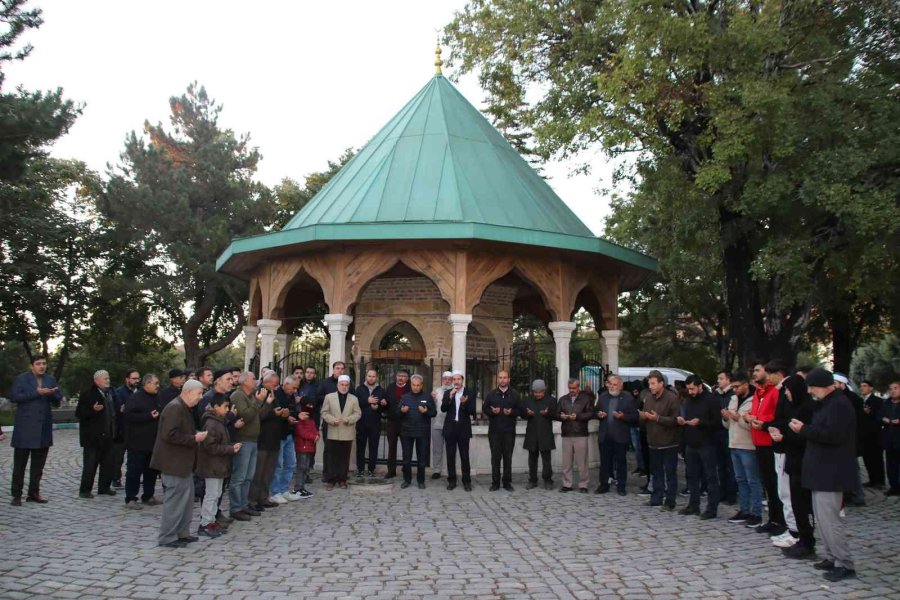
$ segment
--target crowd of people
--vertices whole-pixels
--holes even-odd
[[[865,503],[863,487],[882,488],[887,472],[890,496],[900,495],[900,381],[890,384],[890,399],[882,401],[868,381],[861,384],[862,398],[853,392],[845,376],[816,367],[791,371],[783,362],[756,363],[748,373],[719,372],[714,388],[692,374],[681,387],[669,386],[661,372],[651,371],[645,380],[625,382],[617,374],[609,375],[599,396],[571,378],[566,396],[555,399],[541,379],[533,381],[525,398],[511,385],[508,372],[497,373],[497,387],[486,394],[480,410],[487,419],[491,461],[491,491],[513,491],[511,471],[518,421],[525,420],[524,448],[528,453],[528,490],[539,487],[538,468],[544,489],[554,489],[551,453],[557,448],[553,421],[560,421],[562,472],[561,492],[589,493],[589,423],[597,419],[600,466],[598,494],[628,495],[627,451],[634,448],[637,468],[631,474],[649,478],[639,491],[648,506],[674,512],[679,494],[688,498],[677,514],[715,520],[721,503],[738,506],[729,522],[768,536],[787,558],[814,559],[818,540],[822,559],[813,566],[832,582],[856,575],[845,532],[844,505]],[[113,389],[105,369],[95,372],[92,385],[80,394],[76,410],[84,459],[79,496],[90,500],[95,494],[115,495],[124,487],[124,506],[131,510],[163,504],[158,544],[178,548],[204,537],[219,538],[234,521],[249,521],[280,505],[313,497],[310,487],[319,440],[323,440],[324,490],[347,489],[352,447],[356,443],[356,480],[372,481],[383,430],[387,436],[387,480],[397,476],[398,442],[402,450],[401,490],[411,486],[414,465],[417,488],[426,488],[426,463],[429,452],[435,481],[446,464],[447,490],[457,489],[457,457],[464,491],[473,491],[469,450],[477,398],[460,371],[442,373],[440,387],[427,391],[424,377],[401,369],[385,390],[378,383],[378,373],[371,369],[355,390],[340,360],[322,381],[314,367],[299,368],[283,379],[271,369],[256,375],[238,368],[168,371],[168,387],[162,388],[158,375],[128,370],[122,385]],[[30,370],[16,378],[11,397],[17,407],[13,437],[12,505],[22,505],[26,465],[31,464],[26,502],[46,503],[39,486],[52,438],[51,406],[58,405],[62,396],[44,357],[35,356]],[[194,502],[200,503],[200,524],[197,537],[190,530]],[[678,458],[683,458],[687,488],[678,490]],[[858,457],[862,455],[869,480],[863,485]],[[156,499],[157,478],[162,478],[163,500]],[[227,511],[220,509],[227,492]]]

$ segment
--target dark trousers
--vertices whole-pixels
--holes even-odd
[[[367,470],[373,473],[375,469],[380,437],[380,423],[378,426],[372,425],[366,426],[362,426],[357,430],[356,445],[356,456],[357,472],[363,472],[366,461],[366,451],[368,448],[368,459]]]
[[[875,439],[868,439],[863,441],[863,459],[868,475],[868,483],[879,487],[884,485],[885,479],[885,475],[884,452],[880,444],[880,440],[876,437]]]
[[[759,468],[760,479],[768,501],[768,509],[769,521],[783,526],[785,522],[783,511],[783,505],[778,495],[777,486],[777,477],[775,471],[774,453],[771,446],[756,446],[756,452]]]
[[[511,432],[497,432],[493,434],[490,441],[492,474],[492,483],[495,485],[500,485],[501,479],[501,460],[502,462],[502,481],[504,485],[511,484],[511,463],[515,440],[515,431]]]
[[[790,496],[792,509],[796,522],[799,535],[799,542],[810,548],[815,546],[814,530],[812,519],[812,498],[811,491],[802,487],[801,482],[801,474],[799,470],[795,473],[789,474],[790,488]]]
[[[121,481],[122,477],[122,469],[125,462],[125,455],[126,451],[124,442],[114,442],[113,447],[113,480],[117,482]]]
[[[401,423],[393,421],[387,421],[385,426],[388,446],[388,454],[387,475],[396,475],[397,461],[397,446],[400,435]]]
[[[412,458],[413,448],[415,447],[417,467],[417,482],[421,484],[425,482],[426,456],[426,437],[421,437],[401,436],[401,441],[403,456],[403,479],[407,482],[411,482],[412,474]]]
[[[618,491],[625,491],[627,479],[627,456],[628,442],[621,443],[613,441],[608,435],[605,440],[599,443],[600,457],[600,474],[599,485],[601,489],[609,489],[609,481],[614,472]]]
[[[159,472],[150,467],[152,451],[128,450],[125,483],[125,503],[136,500],[141,482],[143,480],[143,493],[140,500],[147,501],[155,495],[155,485]]]
[[[529,481],[536,484],[538,479],[537,475],[538,459],[540,457],[542,464],[542,479],[546,482],[552,482],[552,475],[551,450],[528,450]]]
[[[268,503],[270,487],[276,466],[280,449],[266,450],[258,449],[256,469],[251,483],[248,501],[252,505],[258,505]]]
[[[469,448],[470,438],[462,438],[453,434],[445,436],[447,468],[448,470],[448,482],[455,483],[457,479],[456,470],[456,458],[458,449],[461,464],[462,476],[462,481],[464,484],[471,483]]]
[[[890,490],[900,490],[900,448],[896,449],[885,449],[887,469],[887,474]]]
[[[646,430],[645,428],[640,428],[640,442],[644,459],[643,471],[645,475],[649,475],[650,471],[649,466],[649,458],[650,450]]]
[[[689,506],[699,510],[701,490],[701,479],[705,481],[708,496],[706,512],[716,514],[720,498],[717,467],[716,450],[714,443],[710,443],[699,447],[687,446],[685,450],[686,474],[690,495]]]
[[[731,502],[737,501],[737,486],[728,438],[728,430],[720,429],[715,435],[716,460],[718,471],[718,478],[721,498]]]
[[[28,496],[35,496],[40,494],[40,483],[42,478],[44,466],[49,452],[49,448],[32,449],[20,448],[14,448],[14,464],[11,485],[11,494],[14,498],[23,496],[24,478],[26,467],[30,457],[30,471],[28,491]]]
[[[99,467],[98,491],[109,491],[112,481],[114,459],[112,442],[108,442],[83,448],[83,468],[80,487],[80,493],[90,493]]]
[[[326,440],[326,446],[328,453],[325,465],[324,476],[324,482],[333,484],[346,482],[349,468],[350,455],[353,441]]]
[[[678,489],[677,473],[678,447],[669,448],[650,448],[649,452],[652,489],[651,500],[652,505],[660,505],[664,503],[668,506],[674,507],[676,503],[676,496]]]

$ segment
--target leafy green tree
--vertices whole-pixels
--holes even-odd
[[[619,175],[632,178],[636,193],[618,202],[611,222],[612,236],[661,258],[661,283],[672,297],[672,314],[710,322],[723,333],[720,360],[732,356],[744,364],[757,357],[794,358],[815,331],[840,332],[842,322],[858,333],[862,324],[847,315],[878,322],[897,314],[891,306],[900,271],[896,236],[900,227],[897,156],[898,128],[896,23],[886,3],[876,0],[847,3],[820,0],[706,1],[623,0],[619,2],[472,0],[445,29],[460,72],[477,72],[491,107],[502,106],[507,113],[497,113],[530,129],[540,156],[570,156],[600,145],[610,156],[631,155],[633,168]],[[836,363],[844,364],[854,335],[834,338]],[[700,286],[725,304],[724,323],[718,306],[703,307]],[[859,303],[877,307],[874,313],[858,310]]]
[[[135,289],[141,289],[166,328],[183,340],[187,365],[200,366],[207,357],[231,344],[245,323],[246,283],[215,271],[215,260],[234,237],[263,233],[265,225],[273,222],[275,209],[271,191],[253,179],[261,154],[250,145],[249,135],[236,136],[231,130],[222,129],[217,122],[221,109],[197,83],[190,85],[185,94],[170,99],[170,128],[145,122],[143,137],[133,132],[127,136],[119,167],[111,172],[100,199],[100,207],[125,242],[131,245],[144,264],[132,283]]]
[[[871,380],[876,389],[886,391],[891,382],[900,381],[900,338],[895,334],[889,334],[878,340],[860,347],[854,352],[849,374],[854,381],[859,382],[865,379]]]
[[[336,161],[328,160],[328,168],[323,171],[313,172],[306,175],[303,187],[292,178],[284,178],[273,190],[275,201],[275,209],[274,220],[271,226],[275,229],[280,229],[316,195],[330,180],[339,170],[353,158],[355,151],[348,147]]]

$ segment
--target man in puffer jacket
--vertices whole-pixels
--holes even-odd
[[[425,462],[426,440],[430,433],[430,421],[436,414],[436,404],[430,394],[424,391],[424,381],[421,375],[415,374],[410,379],[410,391],[403,395],[397,407],[397,417],[400,421],[400,432],[403,455],[403,473],[404,481],[400,487],[404,489],[411,485],[412,471],[412,452],[414,446],[417,457],[417,482],[420,489],[425,489]]]

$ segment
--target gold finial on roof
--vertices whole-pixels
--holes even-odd
[[[438,36],[437,45],[435,51],[435,75],[442,75],[442,68],[443,62],[441,56],[442,50],[440,46],[440,39]]]

